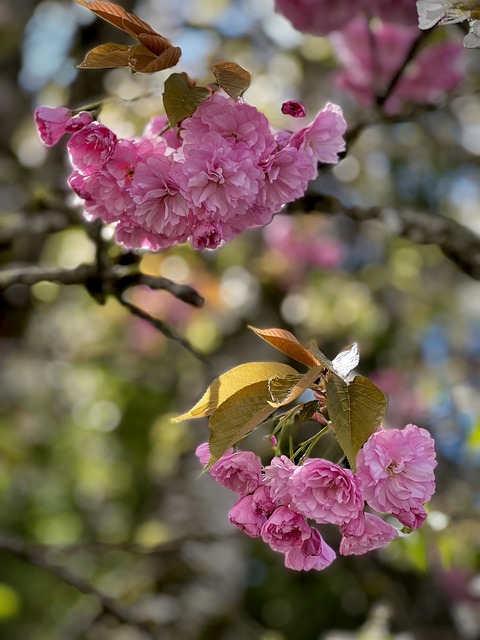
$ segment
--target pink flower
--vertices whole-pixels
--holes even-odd
[[[403,522],[408,520],[408,526],[418,526],[424,521],[424,512],[422,505],[430,499],[435,490],[434,469],[436,465],[434,443],[429,432],[409,423],[404,429],[377,430],[367,441],[357,456],[357,476],[361,484],[365,499],[370,506],[379,511],[393,514]]]
[[[198,445],[195,451],[195,455],[199,458],[199,460],[203,466],[207,465],[209,461],[211,455],[208,443],[205,442]],[[234,452],[234,448],[230,448],[224,455],[230,455]]]
[[[358,536],[351,535],[342,528],[343,536],[340,545],[340,553],[343,555],[360,555],[372,550],[385,546],[389,542],[398,536],[398,532],[394,527],[387,523],[377,516],[366,512],[365,517],[365,525],[363,534]]]
[[[295,118],[305,117],[306,113],[306,110],[303,104],[299,102],[293,100],[289,100],[282,104],[281,111],[283,114],[290,115]]]
[[[190,210],[187,202],[180,192],[180,188],[175,179],[175,163],[171,157],[163,154],[163,148],[158,151],[154,150],[144,156],[137,166],[132,179],[130,194],[136,206],[131,218],[132,222],[149,232],[165,238],[175,238],[179,234],[189,236],[191,225],[189,217]]]
[[[328,103],[324,109],[320,111],[312,123],[308,126],[298,131],[292,136],[290,144],[301,151],[309,154],[318,162],[335,164],[339,162],[339,154],[345,150],[345,142],[343,138],[347,126],[341,108],[337,105]]]
[[[65,126],[66,132],[70,133],[74,133],[80,130],[94,121],[94,119],[91,113],[87,111],[83,111],[71,117],[67,122]]]
[[[413,530],[419,528],[423,523],[427,517],[427,513],[423,506],[416,506],[408,511],[404,510],[400,510],[395,513],[395,517],[403,524]]]
[[[250,148],[223,137],[218,133],[213,131],[205,134],[198,147],[187,147],[185,154],[185,162],[177,164],[173,175],[179,186],[182,194],[191,207],[195,209],[195,215],[199,220],[210,221],[225,221],[237,214],[243,214],[254,201],[264,178],[263,172],[256,162],[255,157]]]
[[[253,538],[259,537],[263,526],[266,521],[266,517],[256,509],[253,500],[253,494],[242,496],[229,512],[228,516],[231,523],[232,524],[243,531],[249,536]]]
[[[285,565],[287,568],[299,571],[308,571],[312,569],[319,570],[323,570],[332,563],[336,556],[335,552],[325,543],[317,529],[311,528],[311,537],[304,541],[301,547],[292,547],[288,549],[285,555]]]
[[[359,482],[352,472],[326,460],[314,458],[308,460],[301,466],[297,468],[291,477],[290,484],[291,506],[307,518],[311,518],[320,523],[329,523],[342,525],[356,519],[362,510],[364,503]]]
[[[264,468],[265,482],[270,488],[273,499],[282,503],[288,505],[290,501],[290,479],[297,466],[286,456],[274,457],[269,465]]]
[[[273,152],[275,148],[275,142],[267,118],[254,107],[241,101],[236,101],[216,93],[199,105],[193,116],[184,120],[182,124],[183,148],[186,154],[192,149],[197,150],[202,146],[206,135],[211,132],[215,132],[233,145],[249,149],[252,160],[257,161]]]
[[[261,530],[261,535],[264,542],[268,544],[274,551],[286,552],[292,547],[301,546],[305,540],[309,538],[311,534],[311,529],[303,516],[285,506],[279,506],[273,513],[264,524]]]
[[[269,517],[273,512],[277,506],[272,496],[271,490],[269,486],[265,484],[263,484],[257,488],[253,494],[253,506],[256,512],[260,513],[266,517]]]
[[[315,178],[317,174],[316,163],[311,156],[293,147],[285,147],[272,156],[264,166],[265,174],[265,183],[257,201],[260,206],[268,206],[272,212],[278,212],[284,204],[291,202],[305,194],[309,181]]]
[[[197,250],[210,249],[214,249],[218,247],[224,239],[223,225],[218,222],[199,222],[193,224],[190,241],[192,247]]]
[[[66,125],[72,116],[72,111],[64,107],[37,107],[34,112],[35,120],[40,137],[42,141],[46,146],[50,147],[56,144],[66,132]]]
[[[117,136],[109,129],[105,126],[97,122],[93,122],[80,130],[72,136],[67,145],[73,165],[79,171],[85,175],[90,175],[95,173],[100,170],[113,155],[117,142]]]

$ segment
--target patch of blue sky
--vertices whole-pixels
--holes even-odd
[[[19,83],[27,92],[39,92],[51,79],[61,85],[70,83],[77,73],[73,62],[68,57],[76,31],[78,22],[78,15],[74,6],[65,5],[51,0],[46,0],[37,7],[26,26],[22,52],[22,65],[19,76]]]
[[[185,28],[178,32],[175,37],[175,45],[182,47],[181,70],[186,72],[193,77],[203,77],[208,66],[209,58],[213,52],[219,45],[219,39],[217,35],[211,31],[191,28]]]

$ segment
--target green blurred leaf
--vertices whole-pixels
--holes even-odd
[[[163,95],[164,107],[167,115],[172,126],[174,126],[180,121],[187,117],[191,116],[196,110],[198,106],[210,96],[210,92],[207,88],[201,87],[196,87],[194,83],[189,79],[186,73],[173,73],[165,82],[165,87]]]
[[[356,376],[352,382],[348,384],[338,376],[333,371],[327,383],[327,407],[333,430],[338,441],[348,459],[352,470],[356,469],[356,457],[359,450],[370,436],[382,422],[387,406],[387,401],[382,391],[368,379],[362,376]]]

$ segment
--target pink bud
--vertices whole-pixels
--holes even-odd
[[[283,103],[281,109],[282,113],[287,115],[291,115],[292,117],[297,118],[305,117],[306,113],[306,110],[303,104],[294,100],[290,100]]]

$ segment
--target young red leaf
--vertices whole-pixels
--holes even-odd
[[[108,43],[94,48],[87,53],[85,58],[82,63],[77,66],[80,68],[109,68],[124,67],[129,65],[129,56],[131,47],[113,43]]]
[[[317,367],[319,363],[312,353],[302,345],[293,334],[288,331],[280,329],[258,329],[250,325],[249,328],[275,348],[299,362],[311,367]]]
[[[102,1],[74,0],[80,5],[90,10],[98,16],[116,27],[134,36],[141,33],[148,33],[156,35],[155,30],[148,24],[133,14],[129,13],[122,7],[114,3]]]
[[[249,86],[251,81],[251,76],[249,72],[236,63],[225,61],[220,61],[211,67],[212,70],[219,85],[230,97],[236,100],[244,93]]]

